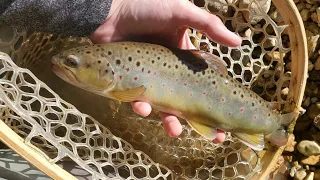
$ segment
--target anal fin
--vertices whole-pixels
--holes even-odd
[[[209,140],[214,140],[217,136],[217,130],[214,128],[197,122],[193,121],[191,121],[187,120],[188,124],[198,133],[204,137]]]
[[[238,139],[251,148],[255,150],[259,151],[264,149],[264,135],[262,134],[251,134],[241,133],[237,132],[239,133],[234,133],[234,134]]]

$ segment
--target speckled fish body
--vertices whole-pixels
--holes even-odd
[[[144,101],[150,103],[154,109],[175,115],[185,120],[200,134],[209,139],[215,139],[217,128],[230,132],[253,149],[260,150],[264,148],[264,137],[278,145],[284,145],[287,141],[287,134],[283,128],[282,124],[286,124],[293,119],[293,114],[280,114],[272,110],[272,104],[267,102],[239,82],[228,76],[225,64],[217,57],[211,54],[195,50],[170,49],[159,45],[131,42],[118,42],[80,47],[67,50],[53,57],[54,71],[59,77],[76,86],[106,97],[126,102],[137,101]]]

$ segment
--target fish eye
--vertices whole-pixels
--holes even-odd
[[[70,67],[74,67],[73,68],[77,67],[79,62],[78,63],[78,58],[76,56],[72,55],[68,55],[66,58],[65,64]]]

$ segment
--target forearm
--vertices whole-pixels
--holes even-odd
[[[0,3],[0,19],[4,21],[7,24],[14,27],[24,29],[30,29],[43,32],[76,36],[85,36],[89,35],[101,25],[108,15],[112,1],[112,0],[37,0],[5,0]]]

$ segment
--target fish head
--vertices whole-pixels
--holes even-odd
[[[62,52],[53,56],[51,60],[53,66],[52,70],[56,75],[65,81],[73,85],[92,92],[99,93],[99,94],[103,91],[107,91],[113,87],[116,83],[116,79],[114,73],[113,67],[108,63],[106,58],[97,55],[88,47],[83,47],[83,49],[79,48],[73,48]]]

